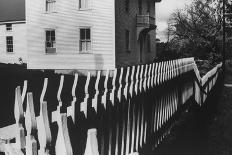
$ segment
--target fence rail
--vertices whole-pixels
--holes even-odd
[[[4,142],[2,151],[9,155],[23,154],[26,155],[48,155],[52,154],[61,155],[120,155],[139,154],[144,147],[149,144],[156,146],[165,138],[169,131],[166,127],[178,111],[185,106],[192,97],[200,107],[204,104],[208,94],[215,84],[220,73],[221,63],[201,78],[195,62],[193,58],[181,59],[149,64],[129,67],[106,72],[103,77],[100,70],[95,77],[89,73],[84,78],[76,74],[70,78],[63,75],[60,76],[60,81],[56,97],[52,102],[48,102],[44,99],[52,92],[49,90],[51,81],[47,78],[44,79],[44,83],[40,97],[39,106],[35,104],[33,97],[36,93],[26,92],[30,84],[25,80],[22,92],[19,85],[15,90],[15,106],[14,111],[16,123],[3,129],[8,130],[12,133],[6,137],[0,135]],[[72,79],[73,83],[71,87],[66,87],[66,82]],[[56,109],[50,108],[55,105]]]

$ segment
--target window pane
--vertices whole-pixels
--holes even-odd
[[[86,51],[86,42],[82,41],[81,42],[81,51]]]
[[[87,42],[86,43],[86,49],[87,51],[91,50],[91,42],[89,41]]]
[[[6,44],[7,52],[13,52],[13,37],[11,36],[7,36],[6,39]]]
[[[86,39],[90,39],[90,29],[86,29]]]
[[[50,41],[51,32],[50,31],[46,31],[46,41]]]
[[[85,29],[80,29],[80,39],[82,40],[86,39],[85,36]]]
[[[51,31],[51,41],[55,41],[55,31],[53,31],[55,30]]]

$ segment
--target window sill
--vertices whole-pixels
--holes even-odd
[[[6,52],[6,54],[11,55],[15,54],[15,52]]]
[[[6,32],[13,32],[13,30],[6,30]]]
[[[79,8],[78,11],[92,11],[92,9],[90,8]]]
[[[56,53],[44,53],[44,55],[57,55],[57,51]]]
[[[48,14],[59,13],[56,11],[53,11],[49,12],[44,12],[44,14]]]
[[[91,51],[79,51],[78,55],[79,54],[84,54],[82,55],[87,54],[93,54],[93,52]]]

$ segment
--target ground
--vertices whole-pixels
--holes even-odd
[[[194,106],[187,112],[184,113],[182,118],[176,121],[175,125],[172,129],[170,134],[156,150],[153,154],[160,155],[217,155],[232,155],[232,92],[232,74],[232,70],[231,65],[227,70],[224,80],[216,86],[215,92],[212,93],[211,99],[207,101],[207,105],[201,108]]]

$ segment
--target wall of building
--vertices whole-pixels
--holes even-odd
[[[137,31],[136,22],[136,15],[139,14],[138,1],[139,0],[129,0],[129,12],[126,12],[125,8],[126,0],[115,0],[116,20],[115,25],[116,23],[116,66],[118,67],[132,65],[139,64],[140,62],[140,44],[137,38],[136,29]],[[149,32],[151,40],[150,41],[151,50],[152,51],[148,52],[147,41],[148,41],[146,36],[144,36],[144,43],[143,41],[144,46],[142,54],[142,63],[146,63],[151,62],[154,58],[156,54],[156,50],[155,52],[156,47],[155,42],[156,36],[155,32],[157,31],[153,30]],[[130,42],[131,48],[130,52],[126,52],[125,33],[125,32],[127,28],[130,32]],[[150,15],[154,17],[155,17],[155,5],[154,0],[149,0],[150,8]],[[142,0],[142,14],[146,16],[148,8],[147,2],[146,0]]]
[[[56,12],[52,13],[46,13],[45,7],[46,5],[46,0],[26,0],[26,8],[27,30],[28,54],[29,58],[28,65],[28,69],[99,69],[111,69],[115,68],[115,35],[114,0],[91,0],[91,9],[87,10],[79,10],[79,6],[78,0],[56,0]],[[81,54],[79,51],[79,28],[86,26],[91,27],[92,54]],[[45,30],[50,28],[55,29],[56,31],[56,40],[57,54],[45,54]]]
[[[7,32],[5,23],[1,23],[0,26],[0,63],[9,63],[14,64],[12,63],[20,64],[19,59],[20,57],[25,64],[27,61],[27,53],[26,30],[26,25],[27,24],[23,23],[12,24],[12,31],[8,31]],[[7,52],[6,43],[6,36],[13,36],[13,53],[9,53]]]

